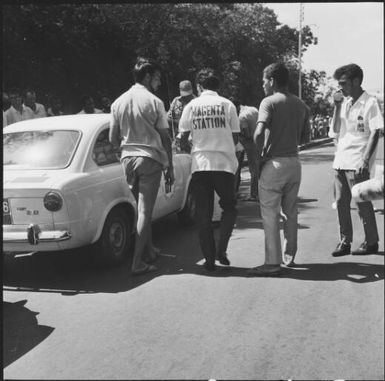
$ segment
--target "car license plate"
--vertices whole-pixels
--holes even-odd
[[[11,225],[12,223],[11,215],[10,210],[8,199],[3,199],[3,225]]]

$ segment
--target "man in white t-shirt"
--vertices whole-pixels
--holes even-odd
[[[36,94],[34,90],[28,89],[25,93],[24,102],[25,106],[29,107],[33,112],[34,114],[34,118],[39,118],[46,117],[47,115],[44,105],[39,103],[36,103]]]
[[[238,165],[235,148],[240,130],[238,117],[234,104],[227,99],[218,95],[219,80],[212,69],[206,68],[198,72],[196,79],[198,93],[199,97],[192,100],[185,106],[179,124],[179,130],[182,134],[181,139],[181,148],[188,146],[188,138],[191,133],[192,140],[192,183],[194,195],[196,199],[196,218],[199,231],[200,246],[206,261],[205,268],[209,271],[215,270],[215,262],[216,256],[220,263],[226,265],[230,264],[226,252],[237,214],[235,190],[235,175]],[[223,210],[220,226],[220,238],[216,247],[211,223],[213,211],[214,197],[214,190],[220,198],[219,204]]]
[[[365,240],[357,250],[351,252],[351,243],[353,239],[353,232],[350,208],[352,196],[351,187],[355,184],[368,180],[370,176],[370,171],[375,159],[375,155],[380,131],[383,127],[383,118],[377,100],[362,89],[363,71],[357,64],[350,64],[338,68],[333,75],[342,90],[334,95],[335,106],[329,135],[338,139],[337,148],[333,165],[335,176],[336,201],[338,214],[340,234],[340,241],[336,249],[332,252],[332,256],[337,257],[350,254],[357,255],[377,253],[379,240],[376,221],[372,203],[370,201],[357,203],[359,214],[364,226]]]
[[[23,104],[23,98],[19,89],[13,89],[9,91],[9,98],[11,103],[11,107],[6,110],[4,116],[7,125],[9,125],[21,121],[32,119],[34,118],[33,110]]]
[[[77,114],[94,114],[103,113],[103,111],[99,109],[95,108],[95,105],[93,97],[89,95],[83,95],[82,100],[82,110]]]

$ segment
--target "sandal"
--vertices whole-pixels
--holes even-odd
[[[145,256],[147,257],[143,260],[148,264],[153,263],[160,257],[161,251],[159,248],[153,247],[152,248],[152,252],[154,256]]]
[[[159,269],[155,266],[153,265],[147,265],[143,268],[138,270],[133,270],[132,273],[134,275],[144,275],[144,274],[158,270]]]

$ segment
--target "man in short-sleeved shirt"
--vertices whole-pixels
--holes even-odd
[[[162,171],[164,168],[166,181],[171,185],[174,181],[173,165],[171,147],[171,140],[169,136],[167,118],[163,102],[151,92],[157,90],[161,83],[161,72],[158,66],[146,59],[139,58],[134,68],[135,84],[126,92],[113,102],[111,106],[110,140],[114,147],[121,147],[121,160],[128,184],[132,190],[137,200],[138,215],[135,248],[132,266],[132,273],[137,276],[157,269],[154,265],[148,264],[156,259],[158,250],[153,247],[151,227],[152,214],[159,188]]]
[[[21,121],[32,119],[34,118],[33,110],[23,104],[23,98],[21,94],[20,90],[14,89],[9,92],[10,103],[11,101],[11,107],[5,111],[5,117],[7,126],[8,125]]]
[[[24,105],[28,107],[33,111],[34,118],[39,118],[46,117],[47,115],[44,105],[39,103],[36,103],[36,94],[34,90],[28,90],[25,92]]]
[[[375,97],[370,95],[362,89],[363,71],[357,64],[349,64],[339,68],[334,72],[334,77],[338,82],[341,90],[334,95],[335,106],[329,135],[337,139],[337,148],[333,165],[335,172],[335,178],[336,200],[340,232],[340,242],[331,254],[335,257],[351,254],[356,255],[378,253],[378,234],[376,221],[372,203],[370,201],[357,203],[359,214],[364,226],[365,240],[358,249],[351,252],[351,244],[353,235],[350,206],[352,196],[351,187],[355,184],[368,180],[370,176],[370,171],[373,165],[380,131],[383,127],[383,118],[379,106]]]
[[[103,111],[99,109],[95,108],[94,98],[89,95],[83,95],[82,100],[82,110],[77,114],[94,114],[103,113]]]
[[[179,124],[179,129],[182,134],[181,145],[182,150],[188,145],[188,138],[191,133],[193,147],[191,152],[192,158],[192,177],[193,189],[196,200],[196,215],[201,249],[206,260],[205,267],[209,272],[215,270],[215,257],[217,257],[221,264],[230,265],[226,252],[228,243],[236,217],[235,174],[237,170],[238,163],[235,152],[235,143],[233,135],[239,133],[239,122],[235,106],[231,101],[218,95],[219,81],[213,70],[208,68],[200,71],[197,75],[197,86],[199,97],[192,100],[185,106]],[[220,236],[217,248],[215,243],[211,224],[215,190],[220,199],[219,203],[223,211],[220,226]]]
[[[179,83],[180,96],[175,97],[171,103],[170,108],[167,114],[169,124],[171,130],[171,134],[173,138],[177,136],[179,132],[179,121],[181,117],[184,108],[191,100],[195,98],[193,91],[191,82],[188,80],[184,80]]]
[[[293,265],[297,249],[297,199],[301,178],[301,167],[298,157],[298,148],[303,134],[308,131],[309,115],[309,108],[298,97],[288,92],[289,72],[285,65],[278,63],[274,63],[265,68],[263,74],[263,87],[267,97],[263,99],[260,105],[257,127],[254,138],[259,147],[263,146],[262,152],[264,164],[261,171],[258,187],[260,204],[265,236],[265,264],[248,270],[251,276],[279,276],[281,269],[281,263],[288,265]],[[282,259],[279,219],[281,209],[285,217],[284,222],[284,256]]]

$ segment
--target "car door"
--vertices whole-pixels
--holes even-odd
[[[175,181],[172,187],[170,192],[166,192],[164,173],[162,175],[161,181],[158,193],[156,202],[153,213],[153,219],[156,219],[176,211],[180,209],[182,205],[184,194],[186,180],[185,169],[185,160],[181,160],[182,158],[181,154],[173,153],[173,160]]]

